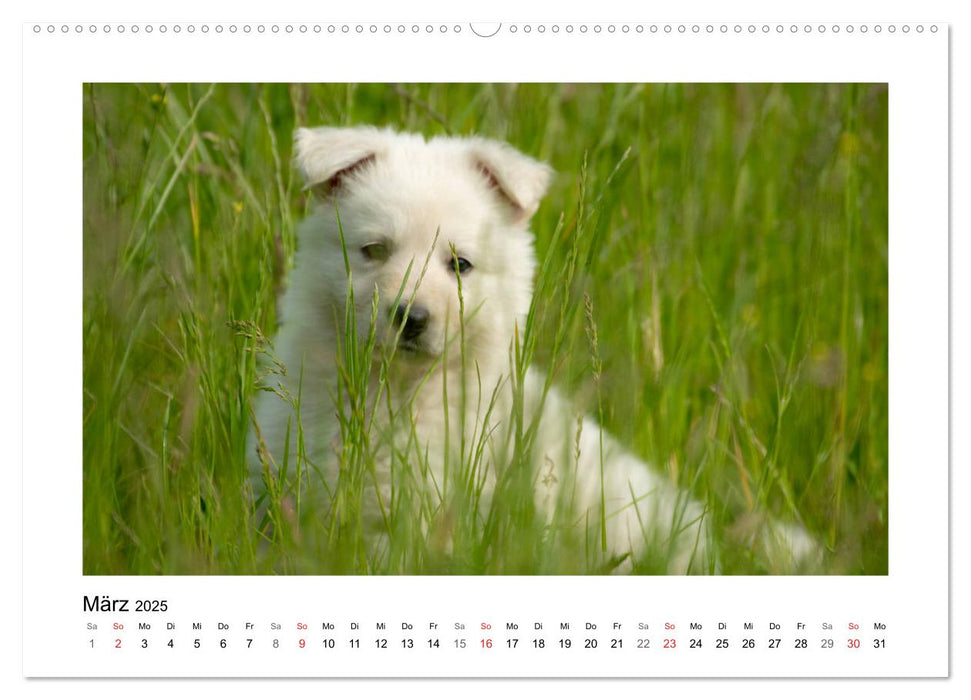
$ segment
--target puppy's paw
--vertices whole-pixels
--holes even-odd
[[[821,562],[823,548],[801,525],[789,522],[782,522],[769,518],[763,528],[763,544],[768,558],[776,570],[787,572],[810,572],[816,570]]]
[[[737,543],[751,548],[756,556],[763,561],[768,572],[774,574],[786,574],[811,573],[820,567],[824,550],[821,544],[798,523],[781,521],[761,514],[750,513],[739,517],[728,532],[729,538]]]

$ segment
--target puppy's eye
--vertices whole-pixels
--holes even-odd
[[[451,265],[454,271],[458,274],[467,274],[474,266],[466,259],[462,257],[455,257],[452,262]]]
[[[360,250],[365,259],[372,261],[383,261],[387,260],[389,253],[388,246],[382,243],[372,243],[362,246]]]

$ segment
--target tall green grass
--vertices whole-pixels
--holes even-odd
[[[501,139],[552,165],[558,174],[533,223],[540,258],[536,300],[518,360],[535,364],[631,450],[709,503],[718,557],[726,573],[763,573],[766,565],[747,543],[760,513],[803,523],[826,547],[824,572],[886,574],[888,556],[887,93],[884,85],[91,85],[84,87],[83,494],[84,573],[598,573],[599,526],[546,530],[536,520],[526,482],[509,480],[490,516],[475,518],[476,438],[469,435],[456,470],[456,494],[474,503],[445,512],[428,502],[388,509],[389,544],[380,557],[369,557],[367,539],[353,517],[322,522],[310,499],[299,503],[296,522],[277,510],[270,536],[261,531],[245,454],[254,392],[271,382],[275,302],[296,250],[295,225],[313,205],[290,166],[294,126],[376,124],[427,134],[476,134]],[[411,445],[395,456],[396,478],[407,484]],[[310,485],[316,476],[299,454],[286,461]],[[659,553],[638,562],[640,573],[664,569]],[[364,472],[343,496],[352,503],[368,482]],[[344,429],[355,433],[357,418],[348,414]],[[515,439],[529,441],[527,424]]]

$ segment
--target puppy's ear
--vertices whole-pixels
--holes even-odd
[[[550,181],[552,171],[550,167],[523,154],[507,144],[486,140],[474,140],[470,148],[470,152],[474,166],[484,177],[485,182],[510,208],[514,222],[524,223],[535,213]]]
[[[372,127],[350,128],[321,127],[312,129],[297,128],[294,140],[294,157],[296,165],[304,180],[306,189],[312,190],[321,197],[328,197],[336,193],[347,178],[371,165],[387,148],[387,134]]]

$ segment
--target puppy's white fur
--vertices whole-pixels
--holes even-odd
[[[389,448],[412,441],[411,454],[425,456],[432,470],[413,477],[426,492],[441,494],[449,448],[454,451],[462,429],[470,441],[485,434],[484,494],[491,494],[498,468],[508,461],[512,448],[515,378],[511,370],[512,346],[525,327],[536,264],[528,224],[548,186],[551,169],[502,143],[476,138],[432,138],[366,127],[299,129],[295,141],[295,161],[307,185],[321,194],[319,207],[298,229],[298,252],[280,308],[281,325],[275,343],[276,355],[288,370],[280,388],[298,399],[305,452],[328,480],[337,480],[341,436],[335,403],[350,272],[357,336],[363,344],[371,331],[385,351],[401,339],[400,316],[395,317],[394,306],[427,312],[426,325],[417,337],[395,351],[386,387],[392,402],[376,401],[367,406],[378,432],[385,436],[385,456],[375,461],[379,496],[387,503],[391,486]],[[649,543],[669,552],[668,572],[711,571],[715,566],[705,554],[709,533],[703,506],[623,449],[592,420],[578,417],[555,389],[547,390],[544,376],[530,369],[522,380],[524,422],[539,420],[530,477],[538,510],[548,519],[566,504],[581,528],[606,518],[606,562],[641,553]],[[276,461],[297,453],[297,410],[274,393],[262,392],[254,412],[265,449]],[[798,528],[775,528],[778,550],[800,558],[813,548],[811,541]],[[257,459],[256,436],[252,437],[253,470],[265,470],[268,459]],[[455,264],[459,257],[473,266],[461,275],[461,303]],[[370,381],[371,392],[380,381],[377,366]],[[394,414],[408,416],[404,424],[395,424]],[[377,515],[377,496],[368,507]],[[456,346],[464,333],[464,353]]]

